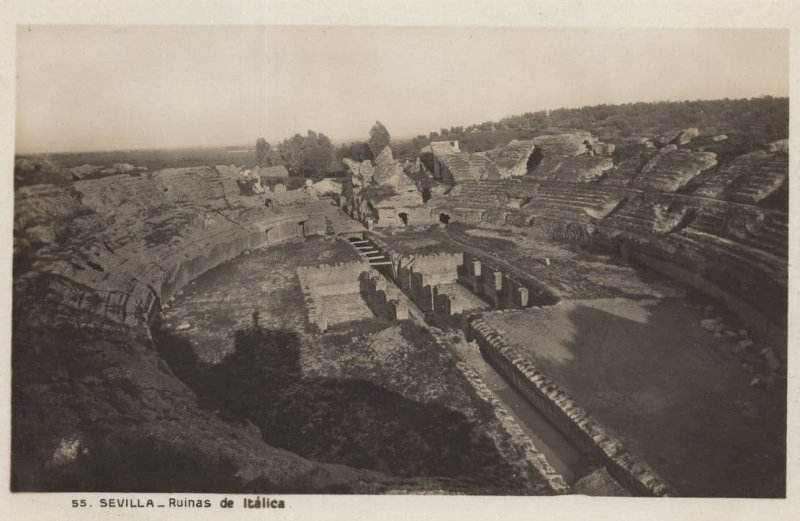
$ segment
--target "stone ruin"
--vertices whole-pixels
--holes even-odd
[[[213,461],[224,445],[231,490],[259,480],[291,488],[325,474],[347,490],[370,491],[367,481],[380,479],[355,470],[336,475],[331,467],[266,445],[257,433],[241,429],[201,408],[190,390],[178,382],[154,351],[147,324],[181,287],[208,270],[247,251],[328,232],[328,220],[315,206],[321,196],[338,191],[331,183],[288,191],[282,183],[267,190],[258,173],[222,166],[147,171],[121,163],[103,171],[87,165],[70,169],[68,185],[45,184],[21,187],[15,193],[13,346],[23,357],[57,357],[69,331],[69,352],[98,366],[97,389],[61,388],[49,381],[15,391],[15,400],[24,405],[39,398],[80,403],[81,414],[53,417],[52,433],[42,432],[15,408],[15,427],[28,441],[30,449],[14,458],[44,475],[80,457],[85,441],[77,434],[83,421],[96,415],[122,422],[132,403],[142,430],[122,433],[109,423],[109,430],[120,442],[141,443],[155,436],[166,449],[194,461]],[[725,134],[705,135],[697,128],[644,137],[635,155],[617,161],[614,148],[585,131],[543,135],[471,155],[450,142],[432,143],[415,162],[403,165],[385,148],[373,163],[344,160],[348,172],[338,201],[348,216],[378,230],[456,224],[534,228],[553,239],[612,252],[682,282],[719,301],[774,349],[765,350],[769,366],[778,371],[786,365],[788,288],[788,158],[786,141],[724,161],[696,143],[726,143]],[[464,295],[452,289],[461,286],[496,310],[521,309],[557,303],[559,296],[486,258],[465,252],[408,257],[375,240],[386,263],[379,272],[366,261],[297,269],[310,326],[323,333],[329,326],[317,300],[327,295],[359,295],[376,316],[390,320],[410,320],[418,312],[431,315],[436,324],[463,328],[539,401],[543,407],[578,426],[574,437],[602,452],[622,481],[642,494],[663,495],[670,491],[647,467],[639,464],[608,434],[534,368],[522,365],[500,335],[471,317]],[[150,394],[167,395],[166,412],[148,404]],[[121,384],[133,391],[124,397],[113,393]],[[42,379],[58,372],[54,368],[42,367]],[[167,419],[180,411],[180,423]]]

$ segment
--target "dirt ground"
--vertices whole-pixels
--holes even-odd
[[[650,465],[683,496],[757,497],[784,496],[785,449],[785,389],[766,390],[748,386],[753,375],[743,369],[732,349],[739,338],[719,337],[700,327],[704,304],[680,299],[646,300],[598,299],[564,301],[551,308],[485,314],[486,321],[504,334],[505,338],[527,355],[534,364],[566,389],[574,399],[621,439],[626,446]],[[743,400],[757,407],[758,419],[746,419],[734,403]]]
[[[200,360],[209,363],[217,363],[234,349],[233,331],[249,327],[253,321],[253,313],[258,311],[260,326],[301,332],[306,326],[306,311],[296,272],[297,266],[303,266],[359,260],[358,252],[343,242],[313,238],[293,241],[276,248],[266,248],[235,259],[205,273],[190,283],[169,302],[165,323],[167,328],[191,337]]]
[[[333,308],[328,331],[322,334],[307,331],[304,302],[295,271],[297,266],[357,260],[358,252],[342,241],[310,239],[257,251],[212,269],[185,288],[169,305],[162,325],[154,329],[156,344],[174,372],[196,392],[203,406],[259,428],[266,442],[315,460],[375,470],[402,477],[445,477],[480,488],[487,493],[539,494],[552,492],[528,461],[525,449],[505,429],[490,404],[480,397],[457,366],[457,353],[435,342],[428,329],[409,322],[394,323],[374,317],[357,294],[322,298],[324,308]]]

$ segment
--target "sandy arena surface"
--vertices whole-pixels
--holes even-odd
[[[567,300],[554,307],[484,314],[484,319],[529,357],[530,361],[564,387],[576,401],[621,438],[625,445],[648,463],[683,496],[782,496],[784,484],[771,477],[781,475],[785,457],[785,404],[779,393],[748,386],[753,375],[743,369],[732,349],[738,338],[718,337],[698,326],[703,316],[703,304],[692,304],[682,299],[644,300],[614,299]],[[744,400],[758,408],[757,420],[744,419],[733,403]]]

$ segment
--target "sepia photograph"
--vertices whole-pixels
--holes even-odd
[[[13,257],[10,298],[10,493],[102,493],[99,507],[208,507],[223,493],[239,508],[282,509],[298,495],[580,496],[786,499],[789,323],[789,230],[790,30],[776,27],[640,27],[360,25],[276,25],[16,24],[14,131],[13,170]],[[170,494],[166,506],[145,494]]]

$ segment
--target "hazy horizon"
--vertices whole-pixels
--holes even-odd
[[[408,138],[444,127],[462,126],[527,112],[603,104],[751,98],[767,95],[788,98],[788,31],[781,29],[626,29],[411,27],[95,26],[20,26],[18,30],[16,154],[251,146],[259,136],[273,143],[309,129],[324,133],[337,143],[366,138],[373,121],[381,120],[395,138]]]

